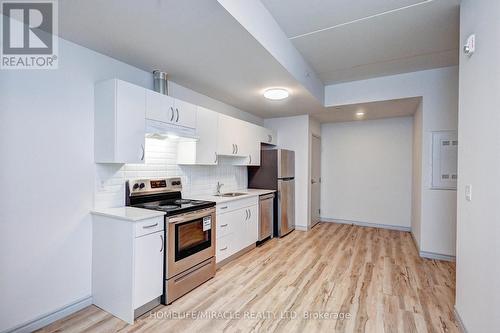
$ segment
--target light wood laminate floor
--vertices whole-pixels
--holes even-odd
[[[157,307],[152,315],[147,314],[138,319],[134,325],[129,325],[94,306],[86,308],[43,329],[43,332],[237,332],[264,331],[307,332],[460,332],[454,317],[455,263],[423,259],[419,257],[409,233],[397,231],[328,223],[321,223],[308,232],[295,231],[282,239],[274,239],[255,249],[218,270],[216,277],[170,305]],[[211,319],[166,318],[170,316],[194,314],[215,317]],[[349,318],[341,320],[334,317],[342,314]],[[324,318],[307,318],[320,315]]]

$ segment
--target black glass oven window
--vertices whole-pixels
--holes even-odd
[[[203,250],[211,246],[211,230],[203,231],[203,218],[194,220],[175,225],[175,260],[178,261]]]

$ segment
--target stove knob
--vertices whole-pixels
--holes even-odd
[[[143,189],[145,186],[144,182],[143,184],[142,182],[139,186],[140,189]]]
[[[133,186],[133,190],[137,190],[139,188],[139,184],[137,183],[136,182]]]

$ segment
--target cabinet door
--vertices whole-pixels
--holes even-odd
[[[163,262],[164,240],[163,231],[135,238],[134,243],[134,310],[162,295],[163,291]]]
[[[217,153],[220,155],[236,155],[236,145],[238,140],[238,136],[242,134],[238,132],[239,123],[234,118],[220,114],[218,116],[218,122],[217,145]]]
[[[146,90],[146,118],[149,119],[164,122],[172,122],[175,118],[174,119],[175,114],[173,102],[173,98],[167,95],[161,94],[151,90]]]
[[[244,153],[244,158],[238,161],[237,165],[243,165],[260,166],[260,147],[261,127],[250,123],[244,122],[241,131],[240,151]]]
[[[181,100],[175,99],[174,102],[174,106],[175,116],[172,122],[177,125],[192,128],[196,128],[196,116],[197,106],[195,105]]]
[[[245,233],[246,237],[245,242],[245,247],[257,242],[258,238],[258,230],[259,212],[258,207],[257,205],[246,208],[249,212],[249,216],[245,224]]]
[[[217,139],[218,117],[218,113],[202,107],[197,107],[197,133],[199,140],[195,142],[191,141],[180,141],[178,144],[177,163],[185,165],[216,165],[218,161],[217,150]]]
[[[145,97],[146,93],[144,88],[122,81],[116,80],[115,113],[116,131],[115,146],[115,162],[122,163],[144,163],[145,133],[145,112],[146,104]]]

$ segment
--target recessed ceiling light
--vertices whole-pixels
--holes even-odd
[[[286,98],[289,96],[289,92],[285,89],[281,88],[271,88],[264,91],[264,97],[271,100],[281,100]]]

